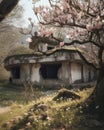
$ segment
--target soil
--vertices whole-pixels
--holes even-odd
[[[0,107],[0,114],[2,114],[6,112],[10,111],[10,107]]]

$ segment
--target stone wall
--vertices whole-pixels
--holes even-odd
[[[40,71],[40,69],[42,65],[40,64],[22,64],[20,67],[20,79],[13,79],[13,82],[18,83],[22,83],[26,81],[30,81],[34,83],[35,84],[49,86],[71,86],[69,85],[74,83],[76,84],[84,82],[89,82],[93,79],[94,79],[95,74],[94,73],[93,69],[90,67],[89,67],[85,64],[81,62],[75,63],[76,62],[63,61],[62,63],[61,61],[61,66],[58,71],[57,76],[59,78],[55,79],[49,79],[51,78],[44,79],[41,74]],[[48,62],[47,65],[49,64]],[[50,63],[53,64],[55,63]]]
[[[5,68],[11,71],[13,67],[20,66],[20,79],[13,79],[13,81],[17,83],[27,81],[31,81],[35,84],[47,85],[53,85],[57,86],[61,85],[64,86],[68,86],[73,83],[76,84],[84,82],[86,83],[92,81],[96,76],[96,75],[93,69],[89,66],[88,66],[82,61],[77,53],[61,50],[62,51],[57,51],[50,55],[46,55],[38,56],[32,54],[28,55],[20,55],[8,57],[5,61]],[[51,65],[50,64],[61,64],[61,66],[59,65],[59,68],[57,65],[52,68],[47,65]],[[46,68],[42,67],[42,73],[41,73],[40,72],[42,65],[46,65]],[[45,74],[46,78],[45,76],[41,74],[43,73],[46,73],[46,70],[48,74]],[[54,71],[55,73],[52,72],[52,73],[49,71]],[[52,74],[52,76],[49,75]],[[54,68],[55,67],[57,68]],[[57,76],[54,76],[55,75]]]
[[[22,64],[21,67],[21,71],[20,69],[21,73],[20,78],[21,82],[27,81],[38,82],[40,81],[39,68],[40,70],[40,64]]]

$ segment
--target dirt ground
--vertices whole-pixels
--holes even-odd
[[[7,112],[11,110],[10,107],[0,107],[0,114]]]

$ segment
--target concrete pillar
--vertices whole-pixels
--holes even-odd
[[[21,82],[27,81],[38,82],[40,81],[40,75],[39,71],[40,67],[40,64],[25,64],[21,65]]]
[[[24,82],[30,80],[30,65],[28,64],[22,64],[21,67],[20,76],[21,82]]]
[[[39,64],[32,64],[31,67],[31,81],[34,82],[40,82],[40,72],[39,72],[41,65]]]
[[[76,81],[80,82],[82,80],[81,77],[82,79],[81,70],[81,64],[77,63],[71,63],[71,73],[72,83],[74,83]]]
[[[69,61],[65,61],[67,62],[62,62],[62,65],[58,72],[58,78],[70,84],[71,80],[71,74],[70,65]]]

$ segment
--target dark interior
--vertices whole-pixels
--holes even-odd
[[[12,70],[12,78],[17,79],[21,78],[20,77],[20,67],[19,66],[17,67],[13,67]]]
[[[59,63],[57,64],[42,64],[41,69],[40,67],[40,72],[41,76],[45,79],[58,79],[58,76],[57,76],[59,68],[61,67],[61,64]]]
[[[55,47],[52,47],[48,46],[47,49],[50,50],[54,48]]]

